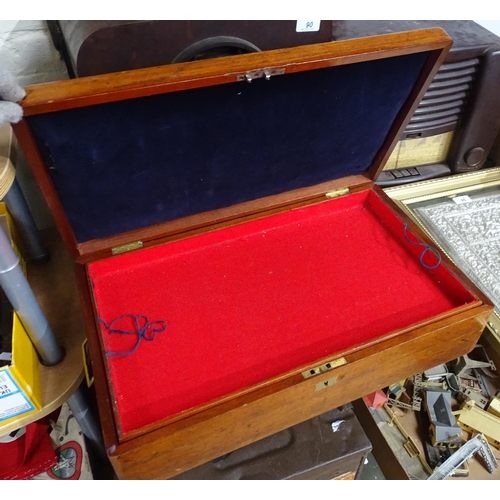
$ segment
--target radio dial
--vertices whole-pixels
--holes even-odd
[[[486,158],[485,157],[485,150],[480,147],[476,147],[471,149],[464,155],[464,159],[466,163],[469,167],[477,167],[481,166],[484,162]]]

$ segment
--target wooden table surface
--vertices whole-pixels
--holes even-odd
[[[83,380],[84,376],[82,349],[82,343],[85,338],[84,328],[73,272],[72,262],[56,230],[50,229],[42,231],[42,236],[50,253],[50,259],[47,263],[28,264],[28,279],[54,333],[66,352],[66,356],[61,363],[53,367],[46,367],[40,364],[40,372],[43,408],[40,412],[25,417],[21,417],[14,421],[4,425],[0,425],[0,435],[4,435],[47,415],[62,405],[78,387]]]

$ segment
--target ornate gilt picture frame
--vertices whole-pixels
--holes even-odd
[[[495,303],[495,310],[489,320],[486,335],[495,339],[499,353],[500,351],[500,281],[496,283],[497,275],[500,279],[500,272],[496,273],[496,263],[500,264],[500,166],[474,172],[388,188],[384,190],[407,215],[412,218],[435,243],[437,248],[448,256]]]

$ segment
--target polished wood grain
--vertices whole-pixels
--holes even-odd
[[[272,391],[277,389],[277,382],[286,379],[295,383],[302,381],[301,373],[312,366],[300,366],[291,372],[285,373],[280,376],[236,393],[228,395],[215,401],[184,412],[165,421],[161,421],[125,435],[121,432],[119,420],[115,406],[111,405],[112,412],[108,412],[109,420],[113,419],[119,442],[123,442],[134,438],[144,433],[153,431],[165,425],[193,415],[200,414],[206,409],[213,407],[217,408],[221,403],[234,399],[238,399],[250,392],[267,387]],[[372,182],[366,183],[359,182],[357,177],[354,191],[358,192],[363,189],[373,189],[384,202],[408,225],[410,230],[424,243],[431,244],[428,237],[378,186],[373,186]],[[477,297],[477,302],[462,306],[459,311],[474,310],[480,303],[489,304],[489,299],[443,254],[443,264],[451,270],[467,287]],[[86,302],[85,309],[93,308],[94,312],[93,318],[89,317],[88,326],[92,331],[91,338],[99,339],[94,348],[94,360],[96,356],[103,358],[104,346],[95,319],[98,315],[93,301],[89,298]],[[424,327],[438,320],[452,319],[457,312],[455,309],[420,322],[418,327]],[[346,352],[349,354],[359,349],[382,342],[382,339],[377,339],[369,343],[354,347]],[[89,280],[82,280],[81,285],[81,295],[86,295],[91,285]],[[414,328],[412,325],[384,337],[385,339],[402,334]],[[111,378],[106,362],[99,369],[103,374],[103,378],[110,380]],[[326,358],[322,360],[318,360],[316,364],[320,365],[330,359]],[[206,232],[206,228],[196,231],[197,234]],[[258,216],[265,216],[269,214],[264,212]],[[177,234],[174,238],[178,239],[181,235]],[[325,200],[324,196],[321,201]]]
[[[82,325],[87,332],[88,348],[90,355],[97,402],[101,426],[106,448],[110,454],[115,449],[118,442],[118,435],[113,412],[113,407],[105,364],[104,347],[100,341],[100,335],[98,335],[96,319],[98,316],[95,310],[95,304],[91,294],[92,287],[88,278],[85,266],[78,264],[74,264],[74,273],[76,285],[79,290],[80,303],[82,312]]]
[[[26,89],[27,95],[21,103],[26,116],[103,103],[189,89],[235,82],[239,76],[244,76],[247,72],[260,69],[284,68],[287,73],[291,73],[378,59],[418,52],[449,49],[452,41],[445,31],[439,28],[428,29],[374,36],[353,40],[346,40],[252,53],[230,57],[175,64],[68,80],[31,86]]]
[[[291,426],[386,386],[394,381],[403,379],[471,351],[475,345],[491,311],[491,306],[483,305],[472,311],[468,311],[388,340],[382,343],[346,356],[348,363],[332,371],[304,380],[298,384],[292,384],[290,380],[283,380],[279,383],[281,390],[271,393],[265,390],[260,393],[251,393],[236,405],[231,401],[215,412],[208,411],[209,418],[201,419],[199,415],[192,419],[185,419],[118,445],[110,458],[118,477],[122,479],[153,479],[168,478]],[[333,377],[337,376],[337,382],[324,390],[316,391],[316,385]]]
[[[373,357],[371,366],[382,373],[386,378],[361,390],[356,385],[355,390],[346,389],[348,395],[341,399],[328,402],[334,407],[364,395],[392,382],[454,358],[472,349],[484,326],[492,308],[488,300],[453,264],[444,257],[444,261],[478,298],[477,302],[420,323],[416,328],[412,326],[372,342],[335,355],[348,358],[348,368],[340,367],[334,372],[341,374],[345,369],[353,377],[359,378],[365,382],[377,380],[374,373],[364,373],[360,368],[362,360]],[[204,462],[191,462],[201,455],[200,450],[192,450],[181,460],[173,450],[179,444],[163,445],[159,444],[181,434],[185,447],[190,447],[189,440],[194,438],[189,429],[211,428],[214,420],[224,415],[235,415],[244,407],[266,401],[271,404],[275,399],[282,401],[282,392],[305,386],[303,390],[311,392],[320,378],[304,379],[300,373],[309,367],[299,367],[295,370],[253,387],[155,424],[122,437],[108,388],[103,382],[107,377],[102,345],[94,319],[89,316],[88,323],[89,333],[92,343],[94,368],[100,373],[102,397],[100,406],[102,422],[109,432],[104,432],[107,446],[114,464],[124,477],[129,477],[129,468],[137,467],[127,459],[122,463],[122,456],[129,448],[159,446],[158,454],[168,461],[173,453],[172,461],[185,463],[182,470],[177,468],[171,471],[163,468],[161,474],[174,475]],[[379,187],[373,188],[381,198],[395,210],[403,221],[408,223],[413,233],[426,243],[427,237],[394,203]],[[240,442],[241,436],[235,436],[236,441],[227,441],[227,445],[233,448],[222,451],[216,448],[213,455],[202,455],[205,462],[253,441]],[[269,434],[257,434],[256,440],[301,421],[288,422],[284,416],[279,428],[273,427]],[[302,420],[313,417],[306,402],[300,413]],[[206,436],[197,436],[195,441],[211,450],[214,443],[205,443]],[[442,341],[438,343],[438,336],[433,336],[437,330],[442,339],[453,339],[453,342]],[[82,293],[88,295],[88,283],[82,282]],[[393,371],[392,363],[400,369],[404,368],[407,372]],[[265,419],[275,420],[276,415],[269,414]],[[318,361],[319,365],[333,357]],[[318,414],[330,408],[322,407]],[[268,414],[263,410],[261,420]],[[405,362],[400,364],[399,358],[405,358]],[[146,461],[145,455],[139,462]],[[391,349],[397,353],[388,354]],[[328,387],[328,392],[336,392]],[[325,374],[327,380],[331,374]],[[241,418],[235,417],[235,423]],[[137,477],[145,472],[140,471]]]

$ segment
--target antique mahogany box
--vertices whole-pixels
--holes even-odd
[[[119,478],[168,478],[313,417],[391,383],[471,351],[492,309],[491,303],[446,257],[431,247],[429,238],[373,182],[452,43],[443,30],[430,29],[137,70],[33,86],[22,103],[26,117],[14,128],[64,239],[74,258],[86,319],[102,427],[108,453]]]

